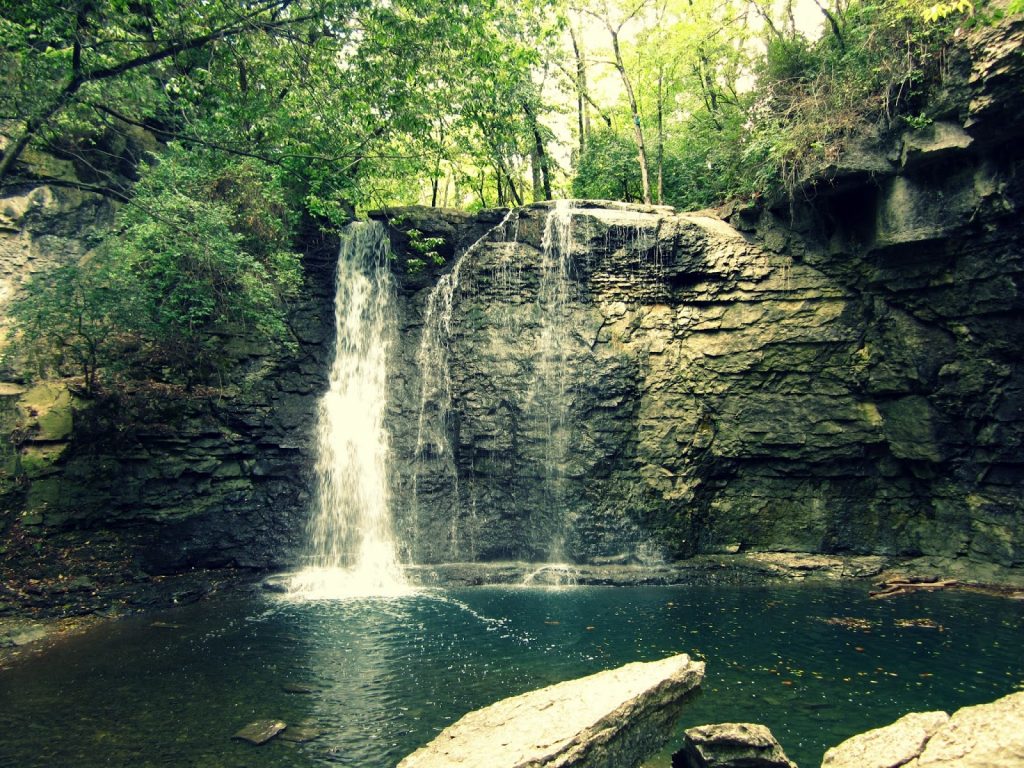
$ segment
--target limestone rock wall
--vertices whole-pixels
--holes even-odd
[[[980,29],[951,65],[947,108],[932,125],[883,142],[848,147],[842,163],[807,177],[793,204],[696,214],[602,203],[578,203],[572,215],[565,309],[551,310],[550,203],[525,208],[458,265],[440,381],[434,357],[425,387],[416,363],[425,322],[430,327],[428,287],[406,294],[398,379],[391,397],[396,459],[396,512],[409,558],[420,561],[517,557],[601,562],[673,558],[700,552],[779,550],[960,556],[1011,566],[1024,562],[1022,304],[1024,159],[1020,141],[1021,81],[1024,76],[1024,23]]]
[[[332,340],[336,241],[311,230],[305,241],[303,298],[291,307],[289,325],[298,350],[293,354],[261,348],[239,335],[229,346],[229,375],[218,389],[188,393],[176,387],[137,386],[90,400],[69,390],[66,382],[24,382],[16,365],[4,371],[7,381],[0,384],[0,535],[15,529],[31,536],[62,532],[115,531],[132,556],[149,572],[180,571],[196,566],[269,566],[293,561],[302,545],[311,490],[311,434],[317,398],[325,386]],[[0,311],[30,275],[85,256],[113,214],[110,204],[95,194],[43,185],[0,199],[0,302]]]

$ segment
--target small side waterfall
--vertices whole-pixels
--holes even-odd
[[[439,478],[448,478],[452,489],[450,502],[451,528],[450,536],[454,547],[459,539],[459,522],[462,514],[458,472],[451,443],[449,418],[453,397],[449,358],[449,350],[452,333],[452,313],[460,288],[461,271],[483,242],[502,242],[516,238],[519,210],[511,209],[502,221],[482,236],[461,254],[449,272],[441,276],[429,295],[425,307],[421,339],[416,358],[421,379],[412,486],[413,513],[417,516],[421,478],[430,477],[435,484]],[[472,516],[473,508],[471,503],[467,512]],[[413,536],[417,532],[414,523]]]
[[[567,417],[570,405],[569,372],[568,360],[571,340],[567,323],[567,309],[572,296],[572,200],[558,200],[546,218],[543,238],[537,304],[540,315],[540,331],[537,343],[535,372],[536,378],[529,399],[531,409],[540,422],[543,432],[545,463],[543,481],[547,507],[548,562],[558,562],[565,558],[564,546],[569,522],[565,518],[564,479],[569,446]]]
[[[335,305],[336,342],[329,386],[318,405],[315,511],[309,523],[308,567],[292,577],[291,594],[312,599],[397,594],[407,589],[398,560],[389,504],[389,441],[385,425],[387,364],[396,331],[393,279],[388,267],[389,243],[386,231],[379,222],[356,222],[344,232],[338,263]]]

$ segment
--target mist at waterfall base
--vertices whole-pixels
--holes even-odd
[[[868,601],[865,587],[804,584],[777,587],[509,588],[475,587],[372,600],[291,601],[260,594],[210,600],[162,614],[129,617],[60,643],[46,654],[0,672],[0,704],[5,726],[0,745],[0,765],[22,768],[117,766],[202,766],[206,768],[297,768],[337,765],[377,768],[391,766],[466,712],[526,690],[635,661],[688,652],[708,661],[703,693],[684,710],[681,728],[712,722],[762,722],[770,727],[792,759],[809,768],[819,764],[824,749],[855,733],[891,722],[909,711],[956,708],[995,699],[1024,685],[1024,656],[1020,653],[1024,603],[964,593],[915,594],[890,601]],[[243,726],[258,719],[282,719],[294,731],[306,724],[322,734],[307,743],[290,743],[281,736],[259,748],[230,737]],[[668,750],[648,765],[668,766]]]

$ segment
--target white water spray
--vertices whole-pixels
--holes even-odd
[[[389,440],[385,425],[388,357],[396,331],[393,281],[388,267],[389,247],[386,229],[378,222],[358,222],[349,226],[344,234],[339,256],[335,305],[336,342],[329,387],[319,402],[316,438],[316,506],[309,525],[308,567],[293,577],[289,593],[307,600],[404,594],[408,589],[398,560],[389,504]]]

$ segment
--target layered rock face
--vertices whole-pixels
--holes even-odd
[[[959,556],[1010,566],[1024,562],[1024,376],[1019,353],[1023,340],[1024,163],[1018,134],[1024,103],[1011,87],[1024,76],[1021,23],[981,31],[955,66],[948,112],[932,125],[887,143],[848,147],[842,163],[805,180],[792,205],[778,211],[750,208],[705,215],[582,201],[567,212],[547,203],[523,209],[463,257],[431,299],[427,288],[409,296],[393,403],[397,515],[410,558],[421,562],[512,557],[599,562],[673,558],[700,552],[771,550]]]
[[[588,560],[675,557],[696,553],[753,549],[973,555],[1011,565],[1021,557],[1020,485],[1015,479],[1020,412],[1011,338],[1020,297],[1008,289],[1000,310],[972,298],[1020,273],[1020,229],[1013,220],[995,224],[986,250],[973,246],[957,252],[956,265],[929,257],[930,243],[920,244],[903,303],[887,291],[824,270],[836,253],[824,254],[805,241],[772,248],[712,217],[609,204],[579,203],[569,210],[534,205],[462,258],[438,359],[418,348],[428,330],[407,328],[406,362],[420,356],[428,381],[409,376],[392,397],[400,485],[395,510],[414,561],[510,558]],[[943,281],[949,269],[989,274],[993,252],[1003,260],[992,280],[953,277],[944,302],[967,313],[923,321],[913,310],[923,272]],[[876,250],[845,256],[864,271],[879,268]],[[564,253],[553,253],[551,229],[562,229]],[[552,277],[552,262],[565,259],[566,275]],[[566,293],[560,304],[549,297],[552,291]]]

